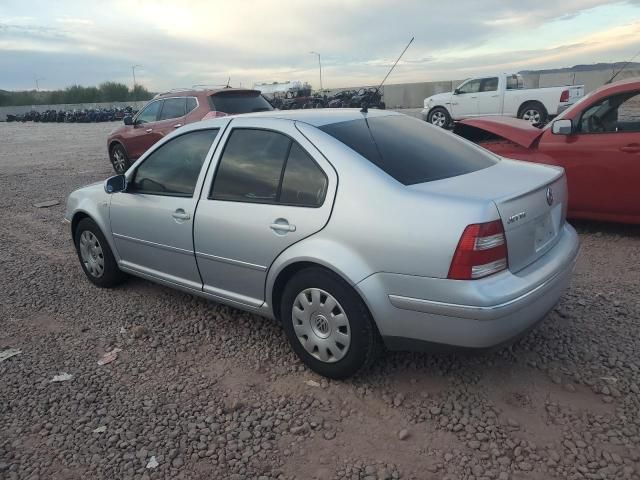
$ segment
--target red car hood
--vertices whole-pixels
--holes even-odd
[[[477,128],[499,136],[504,138],[525,148],[530,148],[535,141],[542,135],[543,130],[535,127],[527,121],[509,117],[483,117],[463,120],[458,123]]]

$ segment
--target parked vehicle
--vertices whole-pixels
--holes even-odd
[[[332,108],[342,108],[350,106],[351,98],[358,93],[352,90],[345,90],[343,91],[337,92],[327,98],[327,107]]]
[[[470,119],[460,122],[453,131],[502,156],[543,164],[562,166],[566,171],[570,194],[568,205],[568,217],[630,223],[640,223],[640,190],[638,186],[640,179],[640,79],[636,78],[604,86],[592,92],[570,108],[544,129],[538,129],[523,121],[503,117]]]
[[[181,126],[205,119],[234,114],[274,110],[270,103],[256,90],[226,88],[222,89],[184,90],[172,91],[157,95],[134,116],[124,116],[124,126],[111,133],[107,141],[107,150],[115,173],[124,173],[134,161],[159,140]]]
[[[369,87],[371,88],[360,88],[349,100],[349,107],[355,108],[359,108],[365,105],[371,108],[385,109],[386,105],[382,100],[382,95],[377,88]]]
[[[371,364],[383,343],[390,349],[415,349],[427,342],[482,348],[505,342],[536,324],[555,305],[570,279],[578,249],[577,233],[565,221],[567,187],[562,169],[501,159],[449,133],[406,115],[378,110],[304,110],[225,117],[191,124],[162,139],[123,174],[73,192],[68,198],[65,217],[69,221],[80,262],[89,280],[103,288],[122,283],[126,272],[262,315],[280,319],[294,351],[314,371],[332,378],[345,378]]]
[[[549,117],[555,116],[584,96],[584,85],[525,89],[523,77],[518,74],[503,74],[474,77],[466,80],[452,92],[442,93],[425,98],[422,113],[424,119],[428,122],[440,127],[447,127],[454,121],[477,116],[499,115],[523,119],[534,125],[544,124]]]

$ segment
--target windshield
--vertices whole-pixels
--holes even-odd
[[[494,165],[498,160],[491,155],[454,135],[414,118],[403,115],[390,115],[381,117],[365,118],[330,124],[319,128],[355,151],[392,177],[405,185],[410,185],[448,178],[473,172]]]

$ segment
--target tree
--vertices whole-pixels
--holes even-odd
[[[100,93],[101,102],[105,102],[126,101],[129,96],[129,91],[127,86],[121,83],[113,82],[103,82],[99,87]]]

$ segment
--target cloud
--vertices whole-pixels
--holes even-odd
[[[461,0],[455,2],[360,0],[325,0],[315,3],[287,0],[227,2],[156,0],[115,0],[91,3],[75,0],[60,2],[4,0],[0,6],[0,53],[9,73],[0,80],[0,88],[29,87],[34,67],[47,79],[47,88],[61,87],[75,82],[94,84],[106,80],[130,81],[131,64],[143,65],[135,71],[140,82],[155,90],[203,83],[223,83],[231,75],[233,85],[251,85],[254,81],[317,80],[317,57],[308,53],[313,50],[321,52],[325,87],[378,83],[384,76],[410,37],[415,34],[416,40],[388,81],[392,82],[455,78],[491,68],[506,69],[559,66],[561,62],[612,60],[611,55],[625,55],[631,46],[630,38],[638,32],[633,16],[640,17],[637,2],[617,2],[615,6],[603,0],[522,0],[518,2]],[[615,21],[593,23],[594,12],[612,8],[624,9],[628,16],[617,15]],[[555,38],[546,32],[559,21],[567,34]]]

